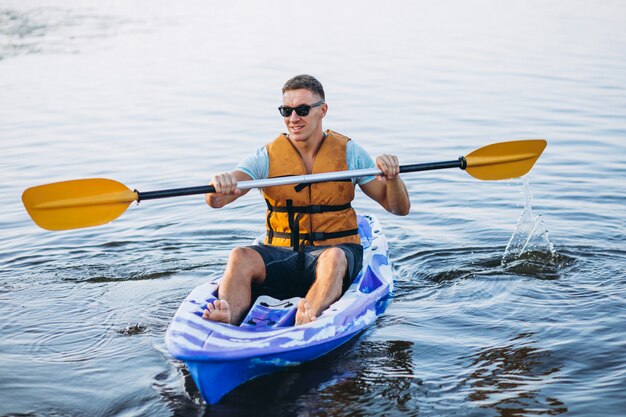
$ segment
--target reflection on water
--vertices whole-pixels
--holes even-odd
[[[363,413],[367,414],[367,410],[376,410],[377,414],[400,413],[404,415],[414,415],[417,411],[417,403],[419,388],[422,383],[414,374],[412,350],[412,342],[400,340],[390,340],[383,342],[375,342],[365,341],[360,344],[355,356],[350,358],[350,364],[354,366],[349,374],[323,387],[318,392],[319,398],[315,400],[330,415],[344,415]],[[369,401],[363,402],[358,399],[368,397]]]
[[[276,374],[260,377],[241,386],[225,396],[222,402],[207,407],[205,415],[318,416],[368,415],[397,415],[416,416],[419,412],[419,397],[424,394],[421,380],[414,376],[412,349],[412,343],[400,340],[377,342],[368,341],[361,336],[326,356],[294,368],[289,368]],[[190,400],[186,406],[200,402],[200,395],[186,369],[179,364],[185,387],[185,391]],[[170,402],[181,402],[180,398],[167,388],[168,383],[163,383],[161,389]],[[163,375],[163,381],[172,377]]]
[[[566,413],[568,410],[564,403],[558,399],[548,396],[544,392],[549,385],[558,381],[560,372],[563,364],[555,361],[549,350],[533,347],[533,334],[520,334],[506,346],[485,348],[471,358],[471,366],[473,370],[464,382],[473,390],[467,398],[482,408],[496,410],[500,416],[555,415]]]

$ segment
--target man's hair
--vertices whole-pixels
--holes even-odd
[[[310,75],[305,74],[301,74],[294,77],[288,80],[284,85],[282,89],[283,95],[286,91],[300,89],[306,89],[320,96],[325,101],[325,95],[323,87],[321,83],[314,77]]]

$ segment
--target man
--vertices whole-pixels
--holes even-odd
[[[377,156],[375,163],[363,149],[345,136],[322,128],[322,121],[328,110],[322,84],[311,75],[299,75],[287,81],[283,88],[283,104],[279,109],[288,131],[240,163],[234,171],[216,175],[211,182],[217,192],[206,195],[207,204],[214,208],[221,208],[248,192],[237,188],[238,181],[254,180],[275,177],[378,167],[382,172],[377,181],[371,177],[314,184],[265,187],[263,193],[268,206],[266,243],[262,245],[235,248],[231,253],[219,289],[219,299],[207,306],[203,319],[239,325],[256,295],[268,294],[281,299],[297,296],[304,297],[298,304],[295,324],[304,324],[314,320],[345,292],[362,267],[363,252],[358,235],[356,215],[349,202],[354,198],[355,182],[369,196],[395,215],[407,215],[410,208],[410,202],[406,188],[399,176],[398,158],[393,155]]]

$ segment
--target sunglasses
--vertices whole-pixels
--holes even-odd
[[[290,117],[295,109],[295,111],[298,116],[303,117],[307,116],[312,108],[320,106],[324,103],[323,99],[311,105],[300,105],[296,107],[292,107],[281,105],[278,109],[280,113],[283,117]]]

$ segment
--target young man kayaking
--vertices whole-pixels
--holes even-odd
[[[345,292],[361,268],[363,251],[357,230],[356,214],[350,204],[354,196],[355,183],[359,185],[363,192],[393,214],[406,216],[410,209],[410,202],[406,188],[399,175],[398,157],[391,155],[379,155],[375,161],[358,145],[343,135],[322,128],[322,121],[328,110],[322,84],[311,75],[299,75],[287,81],[283,88],[283,104],[279,109],[288,131],[241,162],[234,171],[216,175],[211,182],[217,192],[206,195],[207,205],[220,209],[248,192],[237,188],[237,182],[275,177],[378,167],[382,172],[377,181],[371,177],[311,184],[264,187],[263,194],[268,206],[266,225],[267,235],[264,244],[260,245],[234,248],[230,255],[219,290],[219,300],[209,304],[204,312],[203,319],[239,325],[256,295],[267,294],[279,299],[301,296],[295,321],[297,325],[313,321]]]

